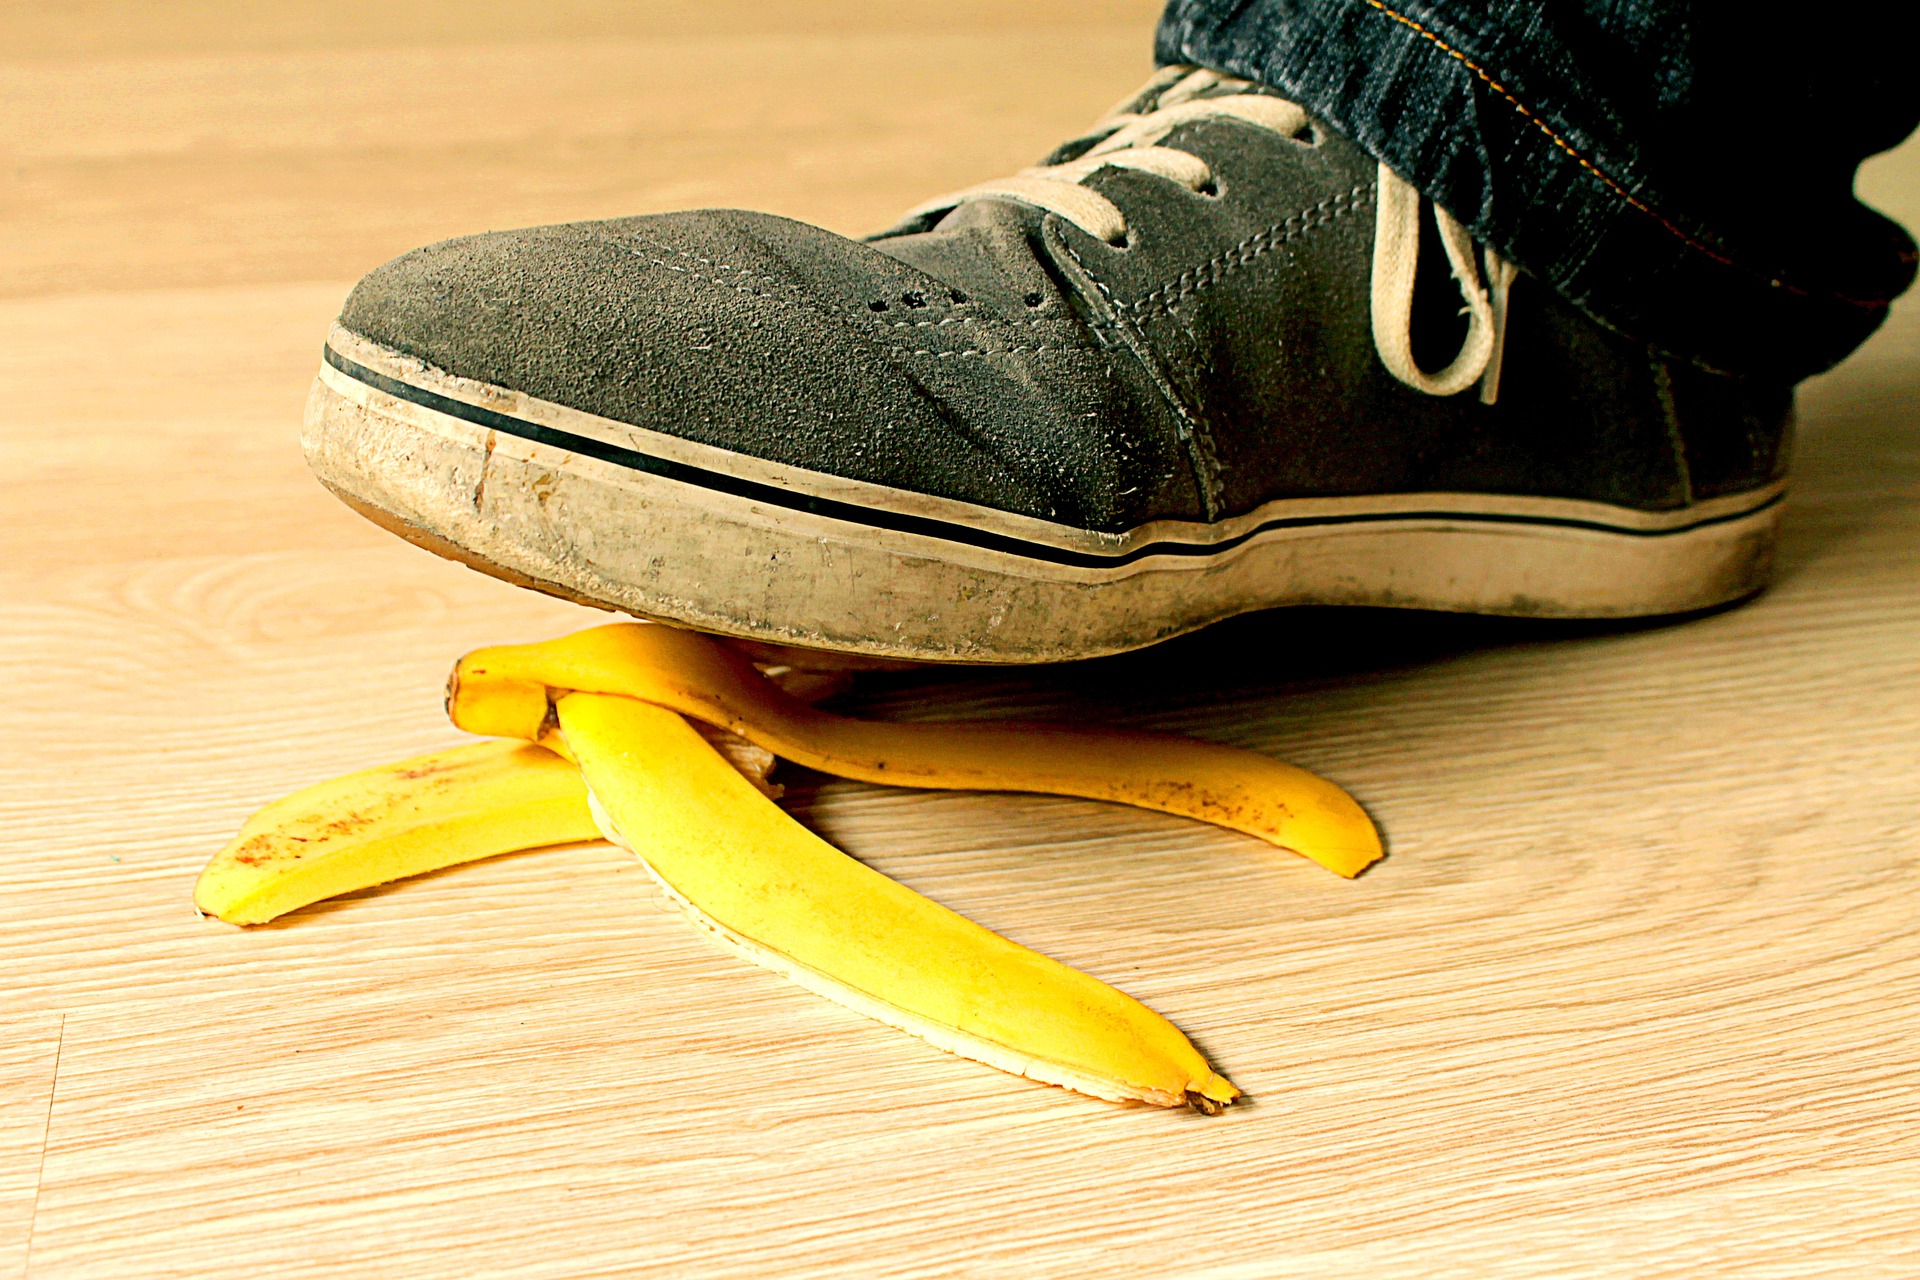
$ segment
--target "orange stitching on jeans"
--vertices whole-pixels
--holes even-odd
[[[1774,287],[1802,296],[1813,297],[1815,292],[1788,283],[1770,274],[1745,265],[1699,241],[1630,192],[1626,187],[1585,157],[1512,92],[1463,53],[1418,22],[1403,15],[1378,0],[1363,0],[1366,4],[1409,28],[1464,65],[1493,91],[1505,99],[1530,123],[1544,133],[1555,145],[1632,207],[1650,217],[1690,247],[1719,263],[1765,280]],[[1886,308],[1891,300],[1859,300],[1831,291],[1823,291],[1823,295],[1861,308]]]

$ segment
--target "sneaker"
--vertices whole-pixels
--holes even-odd
[[[1140,647],[1244,611],[1287,605],[1379,605],[1542,617],[1617,617],[1690,611],[1743,597],[1764,585],[1775,540],[1792,404],[1791,388],[1705,372],[1603,328],[1471,239],[1456,221],[1296,105],[1246,81],[1175,66],[1033,170],[931,202],[864,242],[763,213],[709,210],[487,233],[415,250],[364,278],[329,336],[308,411],[304,445],[317,475],[356,510],[416,543],[510,581],[615,610],[735,637],[897,658],[1017,663],[1081,658]]]

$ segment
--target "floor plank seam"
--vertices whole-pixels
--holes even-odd
[[[51,1075],[38,1165],[36,1171],[33,1200],[29,1215],[29,1226],[21,1276],[22,1280],[30,1279],[39,1204],[43,1187],[47,1149],[50,1140],[53,1109],[58,1089],[59,1072],[64,1049],[64,1036],[67,1013],[62,1011],[57,1029],[55,1058]]]

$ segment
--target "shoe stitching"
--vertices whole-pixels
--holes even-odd
[[[682,249],[672,249],[675,255],[704,265],[718,272],[731,272],[743,279],[757,281],[770,285],[783,286],[789,283],[774,277],[755,273],[743,268],[736,267],[730,264],[720,263]]]
[[[756,288],[749,282],[757,280],[770,284],[784,284],[772,277],[759,275],[676,248],[666,247],[666,251],[706,266],[717,272],[733,272],[738,279],[721,279],[716,275],[708,276],[690,267],[679,266],[652,255],[652,250],[632,245],[622,245],[629,253],[653,265],[723,289],[729,289],[806,312],[859,331],[859,327],[847,315],[834,313],[801,298],[790,297]]]
[[[678,267],[647,255],[649,251],[630,245],[623,245],[631,253],[644,258],[652,264],[721,286],[739,289],[752,295],[788,304],[825,317],[832,313],[802,298],[793,298],[774,293],[764,293],[733,281],[704,276],[690,268]],[[791,288],[791,282],[718,261],[669,245],[663,245],[661,250],[703,265],[717,272],[730,272],[743,281],[755,281],[784,290]],[[878,324],[886,324],[854,311],[849,313],[853,319]],[[848,316],[830,316],[846,324]]]
[[[1016,326],[1044,327],[1056,323],[1042,318],[1014,319],[980,316],[946,316],[936,320],[882,320],[850,307],[849,314],[853,320],[879,327],[905,328],[940,327],[951,325]],[[676,255],[720,271],[733,272],[741,279],[758,281],[772,286],[786,286],[789,282],[709,259],[682,249],[674,249]],[[826,314],[824,310],[807,303],[781,298],[820,314]],[[925,305],[940,307],[950,304],[929,298]],[[669,264],[659,263],[669,269],[676,269]],[[755,296],[778,296],[755,294]]]
[[[682,267],[653,256],[645,249],[626,245],[628,253],[651,264],[719,288],[742,292],[754,297],[801,310],[842,325],[865,337],[874,336],[856,322],[859,318],[834,313],[801,300],[783,297],[757,289],[748,284],[705,275],[688,267]],[[1064,348],[1042,345],[1017,345],[1006,348],[962,348],[944,351],[890,345],[884,349],[893,354],[934,357],[1039,354],[1062,350],[1092,350],[1096,348]],[[744,279],[754,279],[751,275],[676,249],[673,253],[715,268],[734,270]]]
[[[1774,275],[1737,260],[1694,237],[1638,197],[1623,184],[1586,157],[1512,91],[1457,48],[1420,23],[1400,13],[1378,0],[1363,0],[1366,4],[1410,29],[1459,62],[1519,112],[1523,118],[1547,136],[1561,150],[1629,206],[1647,216],[1691,248],[1718,263],[1765,281],[1769,286],[1803,297],[1826,297],[1862,309],[1884,309],[1890,305],[1890,299],[1863,300],[1830,290],[1812,290],[1788,283]]]
[[[951,325],[978,325],[988,327],[1057,327],[1058,322],[1044,318],[1005,318],[985,316],[945,316],[936,320],[881,320],[851,308],[850,319],[879,327],[904,328],[944,327]],[[675,255],[720,271],[733,272],[741,279],[759,281],[768,285],[785,286],[788,282],[710,259],[678,248],[671,250]],[[753,295],[786,302],[824,316],[826,311],[807,302],[749,290]],[[650,259],[655,264],[702,278],[690,270]],[[930,298],[926,305],[941,307],[951,304]],[[1092,327],[1102,327],[1109,323],[1097,319],[1089,322]],[[1044,350],[1052,348],[1036,347],[1032,348],[1012,348],[1008,350]],[[729,285],[730,281],[711,280],[715,284]],[[987,349],[977,354],[993,354],[992,349]]]
[[[734,288],[750,295],[789,305],[826,318],[831,318],[858,331],[861,324],[879,328],[935,328],[953,325],[978,325],[988,327],[1057,327],[1057,322],[1042,318],[1014,319],[980,316],[947,316],[937,320],[883,321],[855,310],[848,314],[836,315],[807,301],[759,291],[749,286],[702,275],[690,268],[680,267],[649,256],[641,249],[627,244],[628,251],[650,263],[720,287]],[[741,280],[761,282],[768,285],[784,285],[788,283],[774,277],[758,274],[681,249],[667,246],[674,255],[706,266],[717,272],[731,272]],[[1058,350],[1099,350],[1097,346],[1063,347],[1045,345],[1023,346],[1015,345],[1002,350],[994,348],[959,348],[950,353],[957,355],[1034,354]],[[940,356],[948,352],[907,348],[895,345],[888,349],[898,354]],[[1089,322],[1090,327],[1101,327],[1109,324],[1097,319]]]
[[[1246,266],[1278,246],[1290,242],[1355,210],[1367,203],[1373,189],[1367,184],[1358,184],[1346,193],[1341,193],[1246,238],[1196,268],[1189,269],[1129,304],[1115,300],[1117,306],[1152,316],[1169,312],[1183,299],[1225,278],[1231,272]],[[1164,302],[1154,301],[1168,294]]]
[[[1187,429],[1187,436],[1197,448],[1197,457],[1190,455],[1189,459],[1209,519],[1215,519],[1224,501],[1224,490],[1219,478],[1220,465],[1209,431],[1189,407],[1163,370],[1157,369],[1143,352],[1152,352],[1152,345],[1138,325],[1127,313],[1129,309],[1087,265],[1067,238],[1055,234],[1054,239],[1080,269],[1083,275],[1115,311],[1117,329],[1132,336],[1132,353]]]
[[[653,250],[629,244],[620,244],[621,249],[651,265],[724,289],[729,289],[845,323],[845,317],[832,314],[803,300],[786,297],[756,288],[751,284],[705,275],[690,267],[678,266],[653,255]],[[683,251],[669,248],[668,252],[702,263],[718,271],[735,271],[742,281],[761,279],[773,282],[770,277],[759,277],[724,264],[718,264]]]
[[[968,317],[955,316],[934,320],[904,321],[877,321],[873,323],[895,328],[934,328],[947,326],[976,324],[988,327],[1029,327],[1040,328],[1058,325],[1056,321],[1044,319],[1010,319],[984,316]]]
[[[973,348],[961,348],[946,350],[918,349],[896,346],[887,349],[895,353],[913,356],[927,356],[941,358],[995,356],[999,355],[1032,354],[1066,351],[1091,351],[1091,348],[1074,347],[1066,348],[1043,345],[1016,345],[1001,349]]]
[[[1671,368],[1664,359],[1649,355],[1648,361],[1652,379],[1654,397],[1667,430],[1668,442],[1677,475],[1677,484],[1683,503],[1698,502],[1700,497],[1694,490],[1690,465],[1687,455],[1685,434],[1675,397]]]

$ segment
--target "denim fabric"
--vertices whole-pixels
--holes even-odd
[[[1866,0],[1793,15],[1723,0],[1171,0],[1157,37],[1159,61],[1193,63],[1267,83],[1321,116],[1469,226],[1475,234],[1603,324],[1705,368],[1795,381],[1836,363],[1870,334],[1915,274],[1915,244],[1900,227],[1853,199],[1852,174],[1862,158],[1900,142],[1920,121],[1920,5],[1911,0]]]

